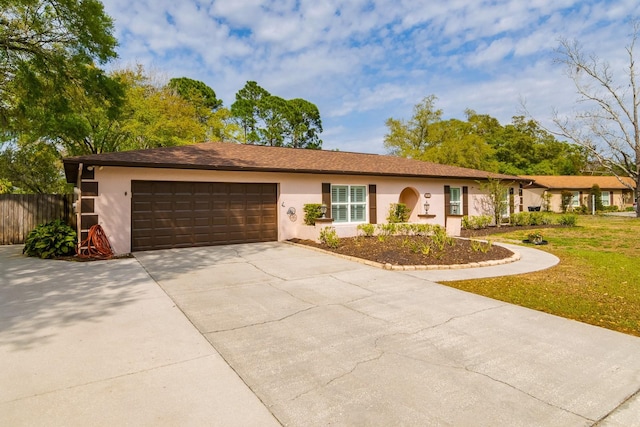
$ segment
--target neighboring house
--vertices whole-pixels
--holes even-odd
[[[491,176],[510,184],[510,211],[522,210],[521,198],[513,197],[521,192],[520,181],[517,177],[425,162],[393,156],[259,146],[225,143],[203,143],[194,145],[64,158],[66,179],[80,189],[80,221],[83,237],[92,225],[101,224],[116,253],[155,249],[318,237],[319,229],[304,225],[304,204],[323,203],[327,206],[326,218],[320,224],[334,226],[340,236],[354,236],[359,223],[385,223],[391,203],[405,203],[411,211],[410,222],[425,222],[445,226],[459,234],[461,216],[483,214],[483,194],[479,183]]]
[[[634,191],[628,187],[635,188],[635,182],[630,178],[623,177],[619,179],[614,176],[521,176],[521,178],[530,181],[524,185],[523,194],[524,204],[527,208],[532,207],[540,207],[544,211],[547,203],[550,211],[557,212],[562,212],[562,191],[568,191],[572,193],[572,198],[568,207],[570,211],[584,205],[591,211],[592,203],[590,193],[593,186],[597,184],[601,191],[601,199],[603,206],[617,206],[621,211],[634,205]]]

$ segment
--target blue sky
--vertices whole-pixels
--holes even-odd
[[[576,94],[561,65],[553,61],[559,37],[579,40],[589,52],[609,61],[614,71],[622,77],[628,64],[625,48],[630,42],[630,17],[640,17],[640,2],[635,0],[310,0],[104,0],[105,10],[115,21],[119,58],[114,67],[132,66],[137,63],[167,79],[182,76],[200,80],[213,88],[226,107],[233,103],[235,94],[250,79],[271,93],[287,99],[303,98],[318,105],[323,121],[323,148],[384,154],[385,121],[388,117],[409,119],[415,104],[432,93],[438,97],[436,106],[444,111],[445,118],[463,118],[466,108],[495,117],[505,124],[522,112],[521,100],[536,119],[548,125],[554,108],[561,114],[568,114],[575,106]]]

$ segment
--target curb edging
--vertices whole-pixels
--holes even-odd
[[[426,265],[393,265],[389,263],[385,264],[352,256],[340,254],[312,246],[287,241],[283,241],[290,245],[302,247],[341,258],[347,260],[386,270],[395,271],[413,271],[436,270],[451,270],[477,268],[495,266],[507,264],[519,261],[522,258],[520,253],[510,248],[506,248],[514,253],[510,257],[498,260],[492,260],[462,264],[440,265],[436,264]]]

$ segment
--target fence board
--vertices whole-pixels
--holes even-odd
[[[17,244],[22,244],[30,231],[38,225],[58,218],[75,228],[76,219],[72,208],[73,194],[61,195],[37,194],[6,194],[0,196],[0,245]]]

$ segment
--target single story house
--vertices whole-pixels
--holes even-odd
[[[70,157],[63,160],[67,181],[75,184],[80,203],[77,207],[82,238],[93,224],[100,224],[117,254],[144,250],[318,237],[319,229],[304,224],[304,205],[314,203],[327,205],[326,219],[320,220],[315,226],[332,225],[341,237],[356,235],[358,223],[387,223],[388,210],[393,203],[405,203],[411,211],[410,221],[438,224],[459,233],[462,216],[485,214],[484,195],[479,183],[489,177],[501,179],[510,185],[510,211],[522,211],[521,181],[518,177],[425,162],[393,156],[332,151],[311,150],[212,142],[184,146]]]
[[[572,198],[569,206],[569,210],[575,209],[585,205],[590,211],[593,203],[589,196],[593,186],[597,184],[601,191],[601,199],[603,206],[616,206],[621,210],[634,206],[634,195],[635,183],[632,178],[609,176],[521,176],[521,178],[528,181],[524,187],[524,205],[528,207],[539,207],[543,210],[562,212],[562,191],[568,191],[572,193]]]

